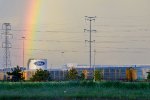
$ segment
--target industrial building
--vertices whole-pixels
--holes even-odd
[[[124,80],[128,79],[129,73],[129,69],[132,68],[133,74],[135,76],[133,76],[135,80],[143,80],[147,79],[147,72],[150,72],[150,65],[96,65],[91,68],[87,65],[81,65],[75,64],[77,65],[71,64],[67,64],[61,68],[56,68],[46,69],[50,72],[52,80],[58,80],[56,81],[62,80],[66,80],[66,75],[68,70],[72,67],[76,68],[77,71],[80,76],[82,72],[86,70],[87,72],[87,79],[93,79],[94,71],[95,70],[101,70],[102,72],[103,80]],[[29,76],[32,77],[31,72],[33,75],[35,70],[28,70],[26,72],[31,74],[27,76]]]
[[[47,69],[47,60],[45,59],[30,59],[28,65],[27,69],[21,68],[24,70],[24,74],[25,80],[29,80],[35,73],[36,69],[40,69],[40,68],[44,70],[48,70],[50,73],[52,80],[60,81],[62,80],[66,80],[66,75],[69,69],[73,67],[77,70],[77,71],[80,76],[83,71],[87,71],[87,79],[93,79],[94,71],[95,70],[101,70],[103,78],[103,80],[112,80],[110,81],[117,80],[125,80],[129,79],[130,71],[129,69],[132,68],[133,76],[135,80],[143,80],[147,79],[147,72],[150,72],[150,65],[96,65],[91,68],[87,65],[69,64],[64,65],[63,67]],[[1,69],[0,72],[0,80],[3,80],[4,74],[4,70],[7,70],[5,69]],[[9,70],[11,69],[6,69]]]

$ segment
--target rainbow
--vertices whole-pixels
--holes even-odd
[[[28,3],[27,6],[27,10],[25,20],[25,29],[28,31],[25,31],[24,35],[27,40],[26,42],[25,40],[25,47],[24,45],[25,51],[25,53],[29,55],[32,55],[32,52],[30,50],[26,50],[26,49],[33,48],[34,46],[33,42],[30,40],[37,38],[36,32],[37,28],[37,23],[38,25],[41,15],[40,16],[42,5],[43,0],[30,0],[26,3]]]

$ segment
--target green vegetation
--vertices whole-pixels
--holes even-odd
[[[46,81],[50,81],[51,80],[50,75],[50,74],[47,70],[37,69],[35,73],[30,80],[33,81],[39,81],[37,82]]]
[[[78,79],[78,73],[76,69],[72,67],[68,72],[66,77],[67,77],[68,80],[74,80]]]
[[[131,82],[101,82],[83,81],[71,82],[73,81],[69,82],[1,82],[0,85],[0,100],[2,99],[9,100],[9,99],[14,100],[18,99],[23,100],[48,100],[52,99],[57,100],[66,100],[72,100],[72,98],[77,98],[76,100],[83,98],[82,100],[85,100],[85,98],[89,98],[93,98],[93,100],[136,100],[150,100],[150,83],[146,82],[145,83],[135,82],[129,83]]]
[[[12,71],[13,72],[7,72],[8,75],[13,77],[10,78],[9,76],[8,80],[12,81],[16,81],[14,82],[19,81],[23,81],[24,80],[23,73],[19,66],[15,67]]]
[[[147,80],[150,80],[150,72],[146,72],[148,73]]]
[[[85,75],[86,74],[82,73],[81,74],[79,77],[80,80],[85,80]]]
[[[95,76],[95,81],[101,81],[103,77],[102,75],[102,71],[100,70],[95,70],[95,74],[94,72]]]
[[[79,75],[77,71],[73,66],[67,73],[66,78],[68,80],[74,80],[72,81],[80,80],[80,81],[88,79],[86,78],[87,76],[87,71],[84,71]]]

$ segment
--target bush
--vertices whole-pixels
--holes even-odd
[[[85,80],[85,74],[83,73],[81,73],[80,78],[80,80]]]
[[[147,80],[150,80],[150,72],[146,72],[148,73]]]
[[[68,72],[66,77],[67,77],[68,80],[74,80],[78,79],[78,73],[76,69],[72,67]]]
[[[13,82],[20,81],[24,80],[23,73],[20,67],[18,66],[16,67],[11,71],[13,72],[8,72],[6,73],[10,76],[12,76],[12,78],[8,77],[8,80],[15,81]]]
[[[51,79],[50,74],[47,70],[37,69],[35,73],[32,77],[32,78],[29,79],[32,81],[39,81],[37,82],[46,81],[50,81]]]
[[[95,81],[101,81],[102,79],[102,71],[100,70],[96,70],[94,74],[96,75],[94,75],[95,77]]]

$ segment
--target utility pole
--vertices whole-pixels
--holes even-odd
[[[95,81],[95,62],[96,50],[94,48],[94,83]]]
[[[64,52],[62,50],[61,54],[62,58],[62,65],[64,65]]]
[[[61,52],[62,56],[62,65],[63,69],[62,67],[63,77],[63,81],[64,79],[64,69],[63,71],[64,67],[64,51]]]
[[[85,31],[89,32],[89,40],[85,40],[85,42],[89,42],[89,59],[90,69],[91,67],[91,56],[92,46],[92,42],[95,42],[95,40],[92,41],[92,37],[91,33],[94,32],[96,32],[96,30],[93,30],[92,27],[92,21],[95,21],[96,16],[94,17],[85,16],[85,20],[88,21],[89,21],[90,25],[89,24],[89,29],[84,29],[84,33]]]
[[[23,67],[25,67],[24,64],[24,43],[25,37],[24,36],[22,37],[23,41],[23,50],[22,55],[23,53]]]
[[[2,30],[4,30],[4,33],[2,33],[2,38],[3,36],[5,40],[4,41],[3,43],[2,41],[2,48],[4,48],[4,57],[3,61],[4,59],[3,65],[5,68],[4,67],[5,71],[4,69],[5,73],[5,77],[3,78],[6,78],[6,74],[7,70],[8,67],[12,67],[11,66],[10,53],[9,48],[11,48],[11,43],[9,42],[9,38],[12,38],[11,36],[13,35],[11,34],[9,34],[10,29],[11,31],[11,27],[10,23],[3,23],[2,26]]]

